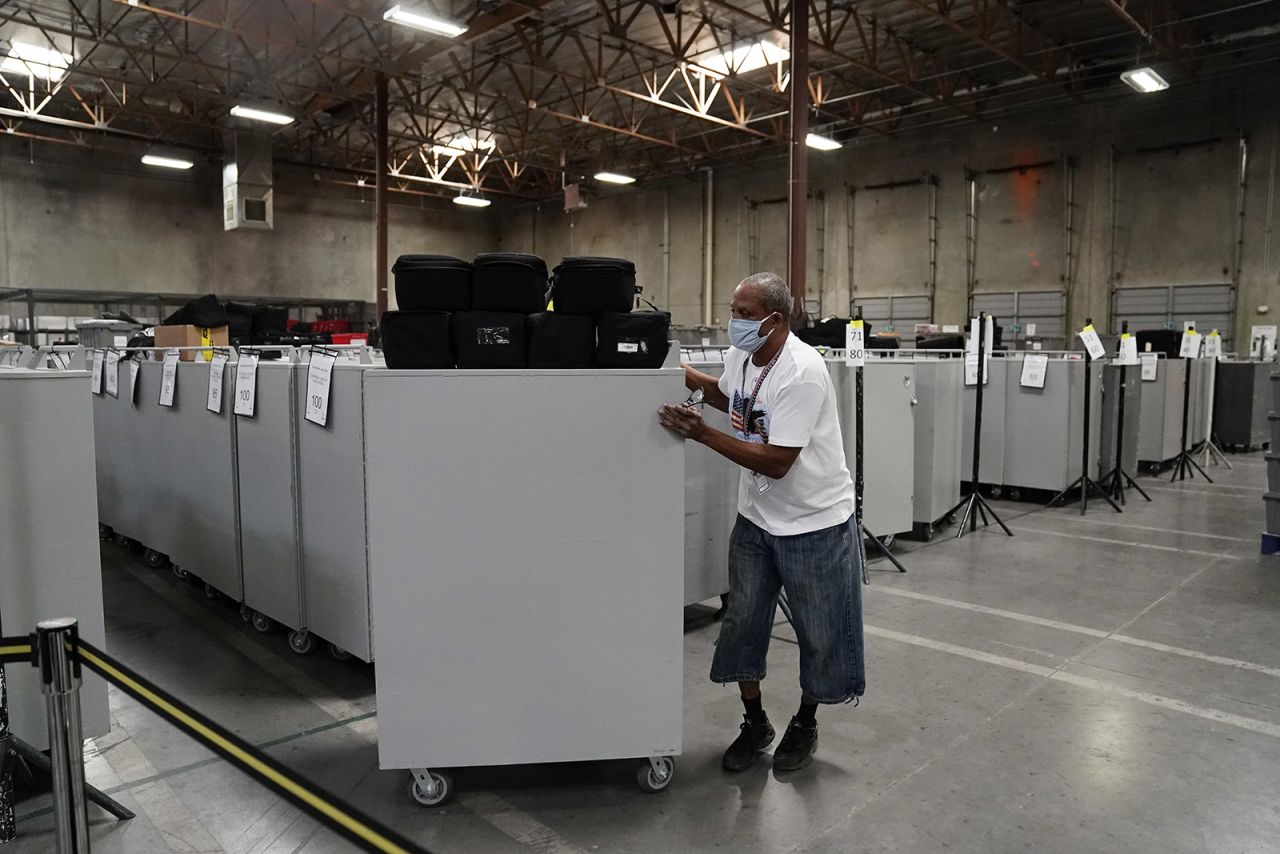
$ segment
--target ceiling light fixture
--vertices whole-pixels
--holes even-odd
[[[813,133],[808,133],[806,139],[806,145],[811,148],[824,151],[829,151],[838,149],[842,147],[841,143],[833,139]]]
[[[231,108],[230,115],[238,118],[280,125],[289,125],[295,120],[292,116],[274,111],[237,104]]]
[[[606,171],[602,171],[594,174],[595,179],[602,182],[621,185],[625,185],[634,183],[636,179],[630,176],[618,173]]]
[[[488,199],[478,196],[473,196],[461,194],[452,199],[453,203],[458,205],[477,208],[483,208],[487,207],[492,203]]]
[[[786,61],[790,58],[789,50],[767,41],[762,41],[740,46],[730,51],[717,53],[696,60],[698,65],[721,77],[731,74],[748,73],[768,66]]]
[[[397,4],[386,11],[383,16],[386,21],[412,28],[452,38],[459,36],[467,31],[467,26],[441,17],[430,12]]]
[[[8,54],[0,63],[0,73],[6,72],[33,78],[39,78],[55,84],[62,79],[74,58],[73,55],[27,43],[14,41],[11,45]]]
[[[466,155],[466,151],[458,147],[447,145],[436,144],[431,147],[432,153],[452,157],[461,157]]]
[[[180,156],[148,153],[142,156],[141,161],[144,165],[179,170],[186,170],[191,169],[194,165],[194,161]]]
[[[1165,90],[1169,88],[1169,83],[1151,67],[1140,67],[1122,72],[1120,77],[1123,82],[1139,93],[1147,94]]]

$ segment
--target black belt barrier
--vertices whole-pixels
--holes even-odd
[[[320,788],[307,782],[286,767],[83,639],[78,639],[73,654],[84,665],[264,785],[365,850],[390,854],[430,854],[426,849]],[[0,638],[0,662],[34,662],[32,637]]]

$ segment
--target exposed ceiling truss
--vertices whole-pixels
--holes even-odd
[[[59,51],[68,65],[50,79],[0,69],[0,132],[86,146],[117,138],[123,145],[168,144],[218,152],[235,102],[270,101],[297,118],[273,133],[278,158],[359,178],[374,173],[373,90],[379,71],[389,77],[390,170],[394,189],[450,195],[467,188],[515,198],[540,199],[554,194],[563,182],[606,168],[646,178],[672,175],[709,165],[742,164],[780,153],[786,132],[789,20],[784,0],[434,0],[435,12],[467,23],[467,32],[451,40],[395,26],[381,19],[389,0],[138,0],[0,0],[0,59],[18,42]],[[811,127],[844,142],[866,134],[894,137],[924,126],[981,120],[1032,106],[1116,95],[1116,72],[1142,56],[1165,65],[1165,75],[1192,79],[1213,65],[1215,38],[1275,20],[1280,3],[1194,0],[813,0],[810,31]],[[1230,44],[1232,57],[1259,50],[1273,63],[1280,40],[1273,34]]]

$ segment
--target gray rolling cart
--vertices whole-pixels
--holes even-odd
[[[158,405],[162,362],[142,362],[137,391],[138,411],[144,415],[136,427],[144,444],[143,454],[136,458],[134,500],[147,504],[146,537],[134,537],[150,548],[168,556],[180,576],[193,575],[205,584],[206,594],[215,599],[218,592],[238,603],[243,600],[234,415],[229,394],[224,401],[220,415],[206,410],[210,365],[203,361],[179,362],[173,407]],[[234,370],[224,365],[224,389],[233,388]]]
[[[916,532],[927,539],[949,511],[955,507],[961,496],[962,468],[962,416],[963,358],[927,358],[928,350],[915,353],[915,394],[918,404],[915,411],[913,517]]]
[[[911,532],[914,527],[913,494],[914,490],[916,413],[915,366],[909,359],[879,358],[872,352],[868,357],[864,371],[864,434],[866,445],[864,456],[864,524],[866,531],[879,537],[885,546],[891,548],[897,535]],[[847,462],[852,474],[856,450],[853,407],[854,397],[854,370],[840,362],[829,362],[840,398],[839,411]]]
[[[1003,450],[1004,456],[1004,486],[1012,498],[1017,499],[1022,488],[1061,492],[1081,475],[1080,462],[1086,427],[1083,422],[1084,394],[1086,362],[1078,354],[1050,353],[1043,389],[1021,386],[1023,352],[1007,358],[1007,380]],[[1092,371],[1089,434],[1090,459],[1088,476],[1095,481],[1099,478],[1098,455],[1100,438],[1103,362],[1093,362],[1088,367]]]
[[[1152,468],[1159,468],[1177,457],[1181,450],[1184,380],[1189,369],[1191,373],[1190,399],[1188,425],[1188,448],[1194,447],[1205,439],[1207,384],[1211,360],[1201,359],[1165,358],[1161,356],[1157,362],[1157,380],[1142,382],[1142,395],[1139,444],[1139,461]]]
[[[299,380],[296,352],[289,350],[276,360],[260,360],[257,369],[253,416],[236,416],[236,433],[244,594],[241,615],[260,632],[270,632],[278,623],[288,629],[290,648],[303,655],[311,650],[314,641],[307,629],[303,598],[302,550],[300,545],[298,423],[297,391]]]
[[[685,571],[684,604],[690,605],[724,594],[728,589],[728,539],[736,519],[740,468],[698,442],[685,442]],[[718,376],[723,373],[723,350],[716,351],[721,359],[711,360],[711,351],[695,350],[685,351],[684,359],[703,372]],[[704,407],[703,416],[709,425],[723,431],[730,429],[728,416],[710,407]]]
[[[1006,481],[1004,448],[1006,440],[1006,399],[1009,386],[1018,382],[1018,375],[1011,374],[1010,361],[1005,354],[999,353],[991,355],[988,370],[988,380],[983,392],[983,427],[981,441],[979,483],[991,486],[997,495]],[[970,477],[973,465],[973,437],[976,396],[976,387],[965,385],[962,389],[963,412],[961,441],[962,477]],[[1020,361],[1013,369],[1020,370]]]
[[[332,371],[327,427],[305,421],[305,393],[297,394],[299,522],[302,565],[303,610],[308,630],[333,645],[329,652],[339,658],[346,652],[366,662],[373,661],[374,649],[370,611],[364,456],[365,436],[363,376],[373,365],[367,349],[346,350]],[[426,442],[428,434],[412,422],[402,422],[394,426],[415,441]],[[299,391],[305,391],[308,353],[303,353],[297,380]],[[428,507],[417,508],[426,516]]]
[[[94,644],[104,644],[104,625],[95,493],[85,487],[95,471],[95,441],[89,377],[82,355],[67,352],[70,368],[20,367],[18,361],[29,362],[36,354],[14,350],[0,366],[0,524],[0,633],[13,636],[33,631],[38,621],[61,616],[76,617],[81,635]],[[47,749],[47,718],[37,670],[27,665],[6,667],[10,722],[14,734],[38,750]],[[110,728],[107,688],[102,678],[86,672],[80,694],[83,733],[86,738],[104,735]]]
[[[1241,360],[1223,360],[1218,362],[1214,400],[1213,430],[1217,438],[1226,446],[1238,446],[1246,450],[1267,445],[1270,441],[1267,414],[1270,408],[1270,372],[1275,366],[1271,363]]]
[[[370,565],[372,573],[380,766],[411,771],[411,795],[421,803],[434,806],[447,798],[454,784],[439,768],[637,758],[637,781],[645,791],[663,790],[671,780],[682,737],[685,447],[656,422],[657,408],[687,397],[675,346],[664,369],[649,371],[366,371],[364,419]]]

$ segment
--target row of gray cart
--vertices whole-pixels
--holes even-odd
[[[171,563],[175,574],[199,578],[211,598],[223,595],[241,604],[241,615],[262,632],[283,626],[296,653],[309,653],[320,637],[334,657],[353,655],[367,662],[373,658],[365,523],[361,373],[373,365],[367,352],[348,349],[333,369],[327,426],[321,427],[303,419],[308,353],[289,350],[258,364],[254,416],[234,416],[229,393],[217,413],[207,407],[212,364],[203,360],[178,362],[173,406],[158,405],[163,365],[140,354],[136,386],[130,385],[128,357],[119,363],[118,397],[101,392],[94,401],[99,518],[118,538],[143,544],[150,564]],[[237,364],[233,357],[222,369],[224,388],[233,389]]]

